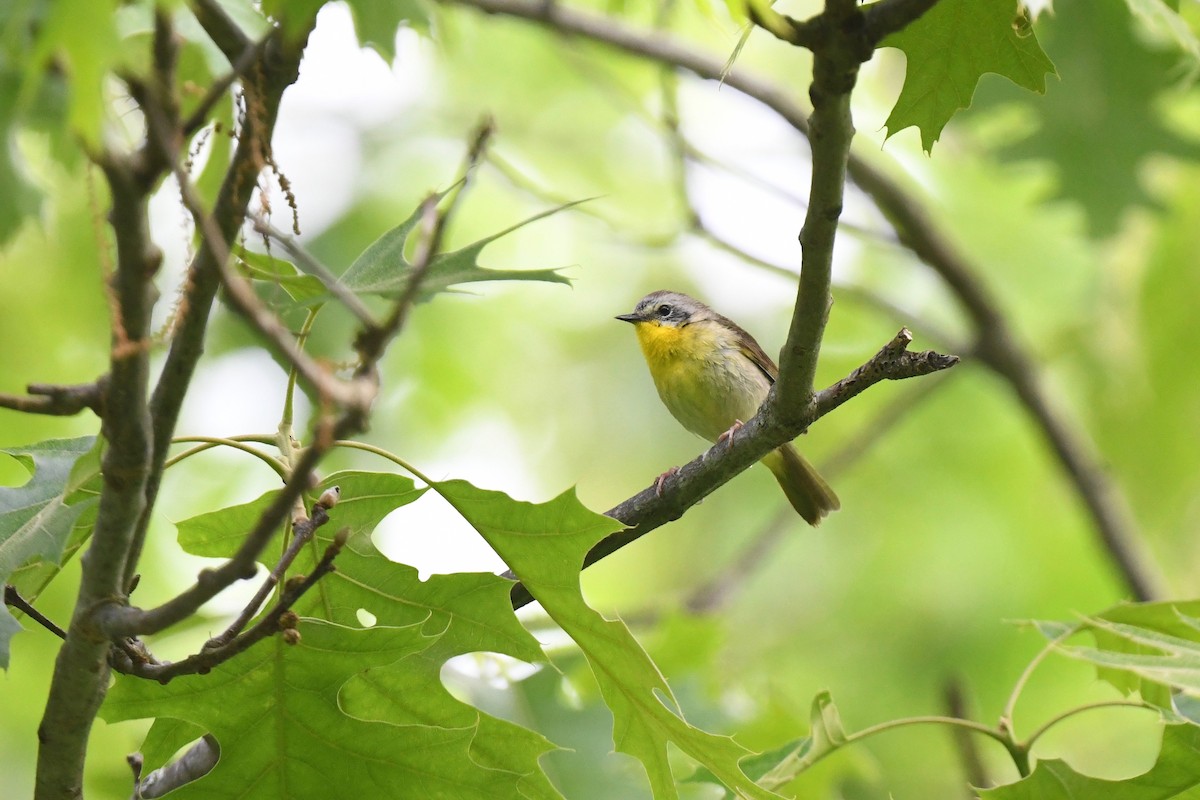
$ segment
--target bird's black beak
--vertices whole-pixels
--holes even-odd
[[[634,313],[617,315],[614,319],[631,323],[642,321],[641,315]]]

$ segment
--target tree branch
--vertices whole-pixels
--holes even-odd
[[[116,269],[110,280],[113,313],[109,380],[101,429],[108,443],[102,462],[103,485],[91,543],[81,560],[82,572],[78,594],[66,638],[58,655],[40,731],[35,795],[40,800],[77,797],[82,778],[87,742],[92,722],[107,689],[109,645],[97,628],[92,614],[97,605],[124,594],[126,586],[123,576],[138,518],[145,507],[145,485],[151,469],[152,425],[148,407],[150,315],[156,295],[152,280],[161,262],[161,254],[149,236],[148,201],[150,188],[143,172],[151,158],[145,151],[129,156],[103,155],[100,162],[109,184],[112,200],[110,219],[116,238]]]
[[[149,526],[149,511],[154,505],[182,404],[201,354],[213,303],[222,276],[217,252],[208,237],[204,237],[187,273],[179,309],[180,320],[149,405],[154,423],[153,468],[146,487],[147,511],[139,521],[126,578],[131,578]],[[253,72],[257,79],[246,83],[245,92],[255,100],[247,105],[256,110],[245,115],[234,155],[213,207],[212,217],[226,254],[242,223],[273,131],[283,91],[296,80],[304,41],[289,47],[272,36],[262,47]],[[212,0],[195,0],[194,11],[206,31],[234,63],[252,44]]]
[[[950,243],[946,234],[930,219],[922,200],[867,162],[851,153],[847,165],[849,178],[869,195],[896,230],[900,240],[945,281],[969,314],[980,343],[979,358],[1009,383],[1043,434],[1093,522],[1102,545],[1134,597],[1143,600],[1161,596],[1162,578],[1137,538],[1132,516],[1122,495],[1106,473],[1088,436],[1055,408],[1039,376],[1034,360],[1018,341],[976,268]],[[446,5],[455,4],[523,19],[570,36],[582,36],[659,63],[672,65],[704,79],[718,80],[770,108],[802,135],[809,135],[808,113],[781,86],[734,69],[725,75],[723,62],[659,31],[640,31],[598,15],[536,0],[442,0]]]
[[[0,408],[6,408],[26,413],[59,416],[71,416],[87,408],[103,418],[104,410],[104,401],[109,377],[105,375],[91,383],[69,385],[29,384],[26,389],[28,396],[9,395],[0,393]]]
[[[222,52],[231,64],[236,64],[241,56],[251,46],[251,40],[228,15],[217,0],[191,0],[190,4],[192,12],[209,37]]]
[[[182,755],[177,759],[152,772],[144,778],[139,778],[141,765],[139,753],[135,775],[136,786],[130,800],[153,800],[164,796],[169,792],[206,775],[218,762],[220,755],[220,746],[216,738],[207,733]]]
[[[291,477],[269,505],[261,514],[253,529],[249,531],[235,555],[218,567],[201,571],[193,585],[172,599],[155,608],[145,609],[110,602],[95,611],[99,631],[107,639],[156,633],[193,615],[200,607],[226,588],[239,580],[251,578],[255,575],[258,558],[297,500],[309,486],[313,470],[326,451],[350,426],[344,417],[335,424],[326,424],[332,431],[317,434],[314,445],[305,450],[294,467]]]
[[[608,556],[665,523],[678,519],[685,511],[774,449],[798,436],[819,419],[882,380],[897,380],[931,374],[954,366],[959,360],[956,356],[927,351],[913,353],[906,350],[913,337],[907,329],[903,329],[874,356],[842,380],[815,394],[801,412],[786,423],[773,418],[766,406],[723,444],[716,445],[681,468],[659,487],[656,483],[604,513],[626,525],[625,529],[609,536],[593,547],[584,560],[584,568]],[[517,583],[512,590],[513,608],[520,608],[533,600],[523,584]],[[516,578],[510,571],[505,577]]]
[[[316,530],[328,521],[328,510],[335,504],[339,491],[338,487],[332,487],[314,506],[311,516],[293,523],[293,537],[287,548],[260,588],[231,625],[221,634],[208,640],[204,646],[204,650],[220,649],[231,642],[244,628],[255,615],[267,597],[283,578],[287,570],[305,545],[311,540]],[[326,495],[332,498],[327,500]]]
[[[294,630],[297,619],[290,609],[312,586],[324,576],[335,570],[334,561],[344,545],[349,532],[343,529],[327,547],[312,572],[305,576],[298,576],[288,581],[278,603],[251,628],[227,641],[213,647],[205,646],[201,651],[178,662],[168,663],[123,663],[121,671],[139,677],[158,681],[164,684],[179,676],[193,674],[204,674],[263,640],[281,631]],[[288,644],[295,644],[300,640],[293,634],[288,636]]]
[[[16,609],[30,617],[44,628],[57,636],[61,639],[65,639],[67,634],[55,623],[37,610],[33,605],[23,598],[15,587],[10,584],[5,584],[4,591],[4,603]]]

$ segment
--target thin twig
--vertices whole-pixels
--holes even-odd
[[[60,416],[68,416],[76,414],[85,409],[89,409],[102,417],[104,413],[104,401],[109,377],[105,375],[91,383],[68,385],[31,384],[27,386],[27,396],[11,395],[0,393],[0,408],[6,408],[26,413]]]
[[[210,85],[205,95],[194,110],[180,125],[183,137],[188,137],[207,124],[207,117],[212,108],[224,97],[233,83],[241,78],[259,58],[269,40],[268,36],[244,48],[231,67],[230,71]]]
[[[276,228],[264,216],[257,216],[251,220],[255,231],[280,245],[295,261],[300,270],[317,278],[331,294],[343,304],[364,327],[374,327],[376,323],[370,310],[356,294],[345,286],[338,277],[310,253],[292,236]]]
[[[51,620],[42,614],[30,603],[21,596],[16,588],[10,584],[6,584],[4,590],[4,603],[17,609],[32,619],[46,629],[61,639],[65,639],[67,635],[65,631]]]
[[[226,645],[241,632],[258,611],[269,595],[283,578],[287,570],[303,548],[311,539],[317,529],[328,521],[328,505],[318,500],[310,517],[293,523],[293,537],[287,548],[252,599],[248,602],[236,619],[220,635],[210,638],[203,647],[204,650],[218,649]]]
[[[206,647],[199,652],[177,662],[156,664],[125,664],[129,674],[139,677],[158,681],[164,684],[181,675],[204,674],[259,642],[285,629],[294,629],[291,625],[281,624],[289,621],[287,615],[295,603],[326,574],[335,571],[334,561],[344,545],[348,535],[348,529],[343,529],[326,548],[322,556],[310,574],[288,581],[278,603],[256,624],[228,642],[216,647]]]
[[[340,437],[355,424],[348,415],[335,422],[326,421],[316,435],[313,445],[304,450],[289,479],[244,538],[237,552],[219,567],[202,570],[192,586],[157,607],[146,609],[116,604],[110,604],[96,611],[98,625],[108,638],[155,633],[189,618],[205,603],[237,581],[255,576],[258,558],[294,504],[310,484],[312,472],[334,441]]]

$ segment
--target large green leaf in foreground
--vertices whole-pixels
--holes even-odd
[[[478,730],[474,726],[402,725],[362,721],[347,713],[339,703],[339,690],[351,676],[389,664],[426,648],[430,642],[418,625],[354,629],[312,619],[300,623],[301,642],[292,648],[276,637],[242,654],[205,675],[181,677],[164,686],[148,681],[121,677],[109,695],[102,713],[108,722],[151,716],[168,716],[191,722],[213,733],[221,744],[222,758],[210,774],[172,794],[172,798],[275,798],[291,800],[394,798],[417,800],[492,800],[519,796],[519,777],[509,772],[479,768],[469,750]]]
[[[413,568],[390,561],[376,550],[368,535],[386,515],[423,494],[408,478],[387,473],[343,472],[329,477],[314,492],[314,496],[333,484],[341,487],[341,499],[315,540],[297,558],[291,574],[308,573],[338,530],[349,528],[349,544],[336,559],[337,570],[320,581],[294,608],[301,614],[337,623],[328,635],[331,648],[361,632],[360,614],[370,613],[376,631],[418,632],[421,646],[339,676],[334,694],[340,717],[335,722],[372,747],[407,746],[395,731],[460,731],[461,743],[426,752],[423,763],[428,772],[461,780],[463,789],[429,797],[491,797],[497,800],[553,800],[560,797],[541,770],[537,759],[554,746],[539,734],[485,714],[451,696],[440,681],[440,671],[449,657],[478,651],[498,652],[529,662],[545,660],[539,644],[516,620],[509,598],[510,582],[490,574],[436,575],[422,582]],[[180,713],[165,692],[162,705],[155,706],[153,688],[140,690],[147,700],[136,715],[160,716],[147,739],[148,767],[156,767],[164,756],[206,730],[215,734],[222,747],[222,762],[237,762],[237,769],[215,772],[204,783],[213,794],[238,792],[245,761],[269,770],[278,762],[287,783],[300,775],[287,765],[294,756],[283,739],[254,750],[228,746],[227,739],[242,736],[237,706],[257,701],[241,694],[241,682],[225,690],[230,719],[216,707],[202,719]],[[249,503],[180,522],[180,543],[192,553],[220,557],[232,553],[274,492]],[[419,797],[424,782],[407,761],[392,761],[345,777],[344,796]],[[324,739],[325,759],[340,757],[339,736],[333,729],[314,731],[313,745]],[[262,677],[273,693],[287,693],[289,677],[282,663]],[[267,641],[250,652],[275,649],[279,659],[291,659],[294,652]],[[281,725],[300,712],[286,706],[271,710]],[[201,727],[182,726],[164,721],[163,717],[181,717]],[[383,780],[392,794],[378,792],[373,782]],[[287,797],[271,788],[261,797]],[[130,714],[118,707],[120,719]],[[277,554],[281,543],[268,549]]]
[[[1156,763],[1148,772],[1125,781],[1110,781],[1079,774],[1063,761],[1057,759],[1041,761],[1030,776],[1015,783],[983,791],[979,795],[984,800],[1193,800],[1200,795],[1200,773],[1195,769],[1200,760],[1200,727],[1189,724],[1166,725],[1161,751]]]
[[[636,757],[645,765],[655,798],[676,798],[677,792],[667,754],[668,741],[710,770],[722,783],[746,798],[774,798],[778,796],[756,785],[737,765],[749,752],[728,737],[710,734],[686,723],[665,680],[623,622],[606,619],[586,605],[581,593],[579,576],[585,554],[598,541],[621,527],[618,522],[585,509],[571,490],[544,504],[517,502],[502,493],[480,489],[464,481],[448,481],[434,486],[480,533],[513,570],[554,621],[573,639],[587,658],[614,719],[614,740],[617,750]]]
[[[907,59],[907,69],[902,90],[885,124],[889,136],[912,125],[920,129],[923,149],[930,152],[945,125],[955,113],[970,106],[979,79],[987,72],[1001,74],[1023,88],[1040,93],[1045,93],[1045,75],[1055,73],[1054,66],[1042,50],[1029,22],[1019,17],[1017,0],[941,0],[913,23],[883,40],[882,46],[901,48]]]

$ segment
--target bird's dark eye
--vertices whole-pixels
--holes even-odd
[[[656,312],[659,316],[664,318],[669,316],[671,312],[671,306],[666,304],[661,304],[656,310]]]

